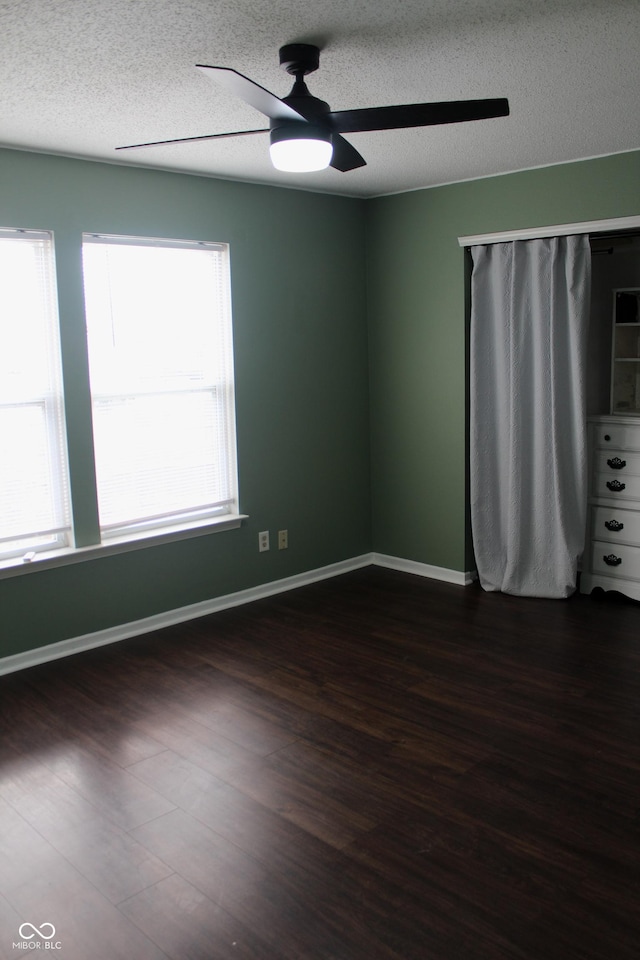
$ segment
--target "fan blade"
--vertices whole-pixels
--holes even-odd
[[[117,150],[128,150],[143,147],[149,147],[163,145],[186,143],[246,135],[270,132],[267,127],[262,129],[250,130],[199,136],[184,138],[151,142],[121,146],[114,148]]]
[[[342,172],[347,172],[353,169],[366,165],[366,162],[357,150],[346,140],[338,134],[334,133],[332,137],[333,147],[333,154],[330,166]]]
[[[293,120],[298,121],[306,119],[283,101],[258,84],[231,68],[195,64],[199,69],[205,72],[228,90],[271,119],[276,120]]]
[[[435,125],[507,116],[510,112],[507,98],[494,99],[457,101],[392,106],[339,111],[330,114],[333,129],[340,133],[359,132]]]

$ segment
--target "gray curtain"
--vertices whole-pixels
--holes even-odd
[[[471,419],[470,464],[472,532],[479,579],[484,589],[525,596],[566,597],[575,590],[578,560],[584,546],[586,501],[586,427],[585,422],[586,340],[589,312],[591,254],[588,236],[580,235],[473,247],[471,334]]]

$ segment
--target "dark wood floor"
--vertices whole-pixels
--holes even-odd
[[[18,957],[19,925],[53,923],[61,960],[582,960],[638,960],[640,942],[640,605],[610,597],[552,601],[511,598],[371,568],[160,632],[0,678],[0,958]]]

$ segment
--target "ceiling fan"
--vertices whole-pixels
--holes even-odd
[[[508,100],[504,98],[427,103],[331,111],[328,104],[311,95],[303,78],[318,68],[320,49],[312,44],[295,43],[283,46],[279,51],[280,65],[295,78],[291,93],[281,99],[234,69],[200,64],[195,66],[270,119],[269,128],[207,135],[129,145],[115,148],[121,150],[178,143],[185,143],[270,132],[270,158],[275,168],[291,172],[307,172],[331,167],[344,173],[367,164],[364,158],[341,134],[426,126],[507,116],[509,112]]]

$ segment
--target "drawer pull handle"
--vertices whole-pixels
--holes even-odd
[[[626,488],[626,484],[621,482],[617,479],[615,480],[606,482],[606,485],[609,490],[616,492],[620,492]]]
[[[610,566],[619,566],[622,562],[622,558],[618,557],[613,554],[605,555],[604,554],[603,559],[606,564]]]
[[[605,527],[610,531],[617,532],[621,531],[624,527],[624,524],[614,519],[615,520],[605,521],[604,523]]]
[[[607,465],[611,468],[617,470],[623,469],[626,465],[626,461],[619,458],[619,457],[615,457],[607,460]]]

